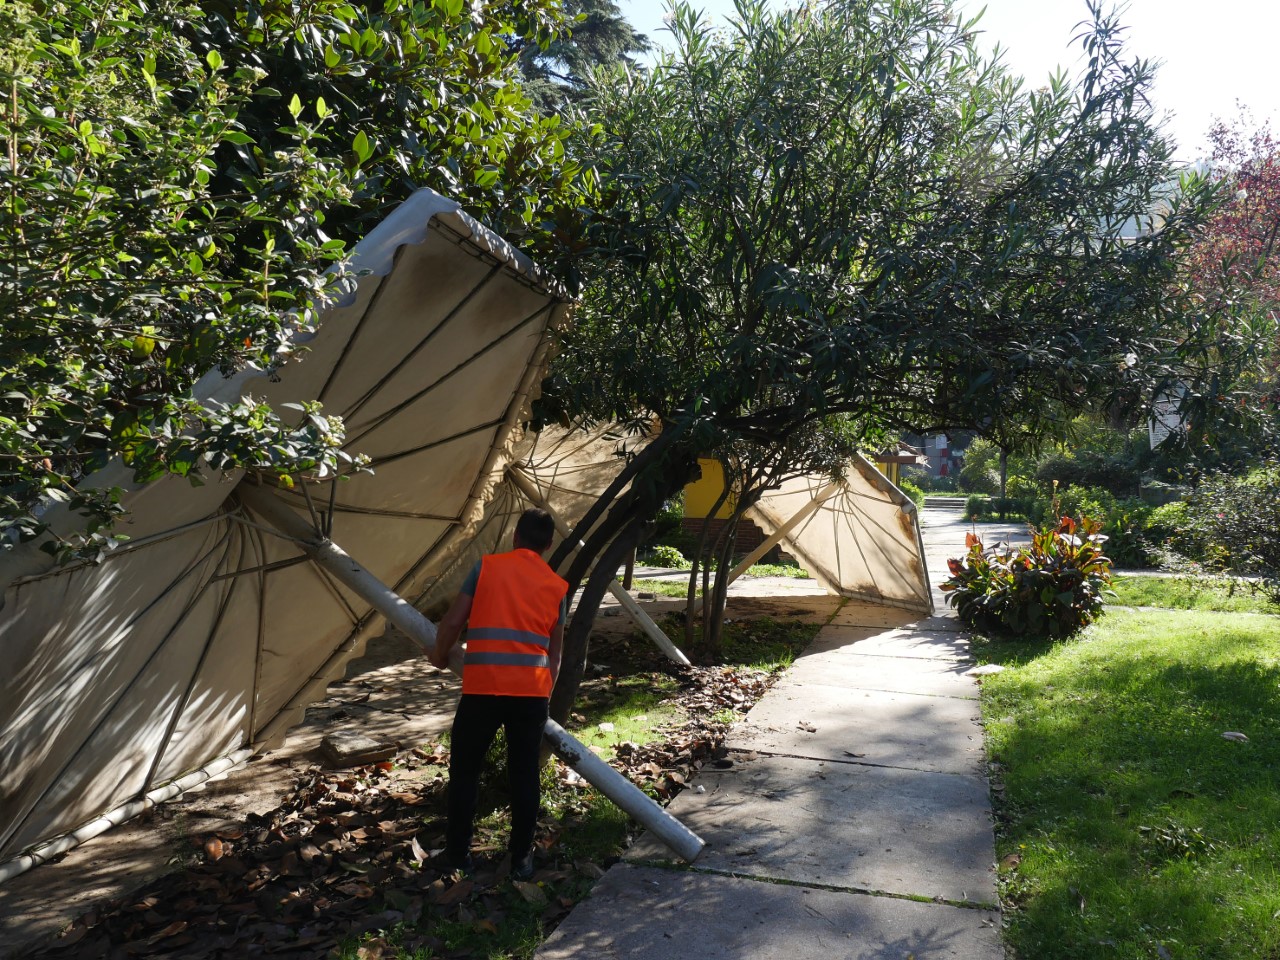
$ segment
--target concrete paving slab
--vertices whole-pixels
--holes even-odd
[[[868,764],[926,771],[979,775],[984,771],[982,734],[979,705],[976,700],[876,691],[854,691],[834,685],[788,683],[785,679],[754,707],[745,720],[733,726],[726,743],[732,749],[836,761],[855,759]]]
[[[877,627],[882,629],[897,628],[921,619],[921,612],[851,600],[844,604],[831,620],[831,625],[842,626]]]
[[[817,632],[814,640],[807,646],[800,656],[807,656],[815,653],[844,648],[851,648],[855,644],[878,636],[886,630],[882,627],[862,626],[825,626]]]
[[[892,960],[997,960],[1001,955],[998,915],[985,911],[881,897],[793,887],[735,878],[619,865],[612,868],[586,901],[581,903],[535,955],[540,960],[674,960],[681,957],[702,960]]]
[[[970,640],[967,634],[950,631],[920,631],[909,628],[879,630],[866,637],[853,632],[859,629],[832,625],[822,629],[805,651],[806,655],[838,650],[869,656],[873,655],[971,662]]]
[[[974,699],[979,696],[979,688],[973,678],[964,674],[973,667],[962,661],[859,655],[856,644],[835,651],[802,655],[786,672],[785,682],[803,684],[817,683],[857,690],[872,690]]]
[[[977,777],[869,767],[850,763],[819,763],[791,758],[758,756],[726,770],[703,771],[697,781],[707,792],[682,791],[668,810],[708,843],[696,864],[697,868],[763,878],[983,904],[995,903],[994,850],[987,784]],[[627,852],[628,861],[669,860],[672,855],[652,837],[644,837]]]
[[[919,619],[909,624],[904,625],[904,629],[909,629],[921,631],[938,631],[961,632],[967,629],[955,613],[944,605],[939,605],[937,614]]]

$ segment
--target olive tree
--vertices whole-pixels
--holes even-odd
[[[977,49],[973,22],[938,0],[835,0],[784,13],[744,0],[728,30],[714,32],[684,5],[673,11],[674,50],[649,72],[598,74],[588,108],[602,130],[593,155],[604,176],[605,209],[590,225],[586,288],[575,331],[546,385],[543,416],[659,417],[663,435],[632,463],[580,530],[607,514],[568,575],[575,587],[595,556],[603,569],[687,475],[696,452],[740,440],[768,449],[813,424],[844,414],[861,430],[969,428],[1021,412],[1075,410],[1116,388],[1116,370],[1128,354],[1157,339],[1178,304],[1169,294],[1176,255],[1200,222],[1210,189],[1189,177],[1160,220],[1137,234],[1125,226],[1148,214],[1174,169],[1147,99],[1153,69],[1125,59],[1118,23],[1099,12],[1080,34],[1090,65],[1075,85],[1060,76],[1033,90]],[[566,641],[566,668],[552,710],[571,702],[604,573],[588,581]]]

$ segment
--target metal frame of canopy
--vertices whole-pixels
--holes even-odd
[[[515,446],[514,454],[502,474],[502,483],[487,504],[472,548],[452,558],[447,566],[438,570],[434,579],[419,590],[416,601],[422,609],[430,610],[448,601],[480,553],[506,549],[518,514],[526,505],[544,509],[553,517],[559,537],[567,538],[579,518],[617,474],[611,465],[620,461],[619,446],[633,452],[651,439],[640,435],[625,441],[610,424],[591,428],[569,428],[549,427],[538,433],[528,433]],[[629,617],[672,661],[689,666],[689,660],[615,578],[607,588]]]

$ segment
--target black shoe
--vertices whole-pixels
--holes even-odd
[[[511,880],[526,882],[532,879],[535,871],[533,851],[529,850],[523,857],[516,858],[513,854],[510,876]]]

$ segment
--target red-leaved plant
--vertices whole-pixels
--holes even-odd
[[[941,588],[966,625],[1028,638],[1066,637],[1099,618],[1111,581],[1111,561],[1104,555],[1100,521],[1088,518],[1062,517],[1057,524],[1032,529],[1031,544],[1015,548],[1004,542],[987,548],[974,532],[966,535],[967,554],[964,558],[947,560],[951,577]]]

